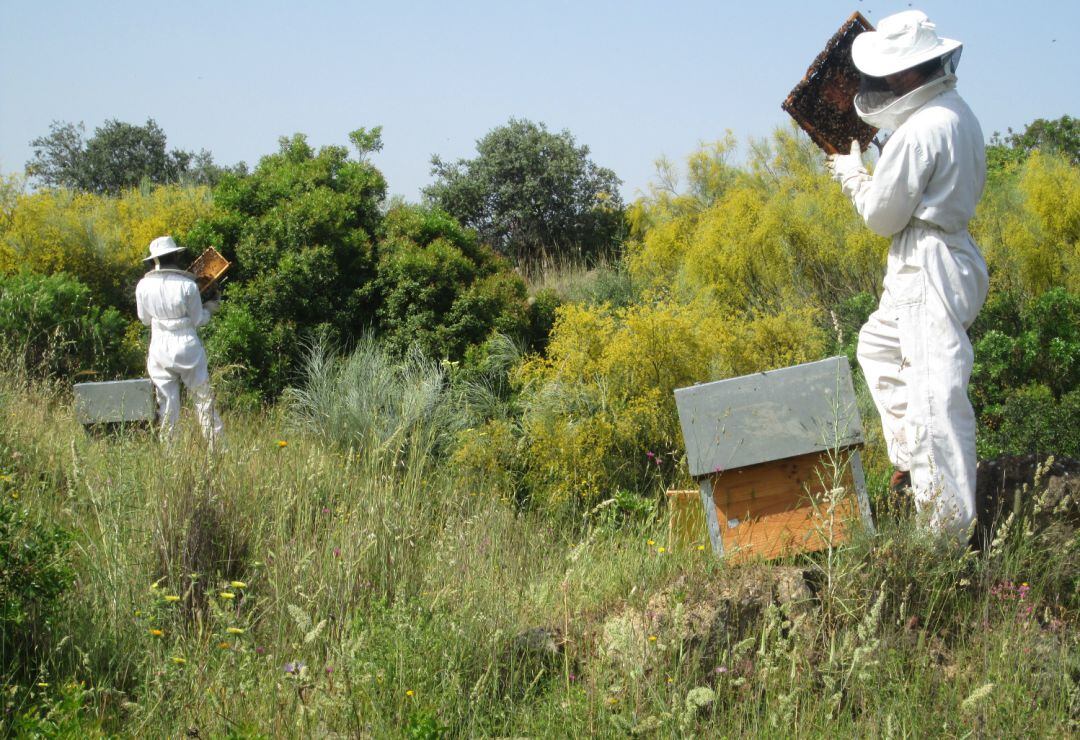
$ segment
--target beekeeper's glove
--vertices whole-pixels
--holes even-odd
[[[852,197],[857,190],[860,183],[870,178],[863,164],[861,154],[861,148],[857,140],[852,140],[849,154],[835,154],[829,155],[826,164],[832,178],[841,183],[842,190],[848,197]]]

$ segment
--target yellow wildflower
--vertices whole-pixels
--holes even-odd
[[[231,600],[235,598],[236,594],[227,591],[223,591],[219,593],[219,597],[223,599]]]
[[[698,545],[697,548],[698,551],[703,551],[705,550],[705,546],[703,545]]]
[[[663,554],[666,552],[666,548],[662,546],[657,549],[658,554]]]
[[[156,629],[151,629],[149,630],[149,634],[153,636],[158,637],[162,636],[164,634],[162,630],[158,629],[154,628]]]
[[[651,539],[650,538],[647,542],[648,547],[649,546],[651,546],[655,545],[655,541]]]
[[[164,596],[164,600],[171,603],[179,601],[181,597],[177,595],[170,594]]]
[[[413,690],[409,689],[405,693],[407,697],[413,697],[415,693]]]
[[[649,642],[655,642],[657,641],[657,637],[654,635],[650,635],[648,638]]]
[[[186,663],[186,659],[182,657],[178,656],[172,656],[171,659],[175,664],[179,665],[183,665]]]
[[[276,445],[280,448],[283,448],[287,446],[288,444],[289,443],[285,440],[278,440]]]
[[[246,582],[235,580],[230,582],[230,586],[237,589],[243,589],[247,586]]]
[[[226,641],[223,641],[218,644],[219,649],[229,649],[231,644]]]
[[[50,685],[46,682],[38,682],[36,685],[41,688],[46,688]]]
[[[244,633],[246,631],[242,628],[234,627],[228,627],[226,631],[230,634],[239,635]]]

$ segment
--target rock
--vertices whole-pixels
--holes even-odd
[[[502,690],[518,698],[523,697],[536,688],[546,679],[557,675],[561,669],[565,641],[560,629],[547,627],[535,627],[524,630],[513,637],[509,642],[499,663],[500,669],[499,679]]]
[[[793,624],[810,627],[816,608],[816,602],[802,569],[790,566],[755,565],[731,570],[715,582],[691,584],[681,577],[650,598],[643,609],[628,607],[606,621],[601,632],[600,653],[609,664],[621,672],[640,675],[650,672],[670,650],[682,654],[699,653],[703,670],[712,671],[737,644],[758,631],[765,609],[774,604]]]

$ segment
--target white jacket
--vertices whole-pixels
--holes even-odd
[[[139,281],[136,290],[137,314],[142,323],[152,328],[148,364],[185,377],[186,384],[198,385],[208,380],[206,354],[196,330],[207,323],[212,315],[204,309],[194,276],[182,270],[161,269],[150,272]]]
[[[871,230],[882,236],[894,236],[916,219],[947,234],[957,234],[965,231],[982,193],[986,178],[985,146],[981,128],[973,113],[955,90],[947,90],[917,110],[893,133],[886,143],[872,177],[858,182],[852,197],[856,208]]]

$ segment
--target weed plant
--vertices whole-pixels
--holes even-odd
[[[1066,736],[1080,731],[1080,653],[1077,643],[1079,541],[1075,533],[1050,541],[1023,515],[1013,518],[986,552],[965,552],[879,510],[878,533],[835,543],[829,554],[737,566],[668,541],[665,518],[652,507],[618,517],[619,496],[585,518],[561,520],[509,505],[510,492],[459,472],[440,448],[456,423],[440,415],[466,417],[437,366],[422,363],[394,369],[371,354],[316,362],[308,384],[289,406],[226,417],[228,449],[210,457],[189,417],[175,446],[163,447],[149,430],[135,427],[88,435],[75,421],[65,391],[10,371],[0,377],[0,471],[29,524],[59,527],[70,534],[71,546],[54,556],[77,577],[50,597],[58,608],[48,633],[35,633],[34,665],[4,665],[4,730],[17,735],[438,737],[973,736]],[[764,603],[743,620],[724,615],[737,584],[778,571],[810,575],[803,598]],[[695,628],[718,639],[690,639]]]

